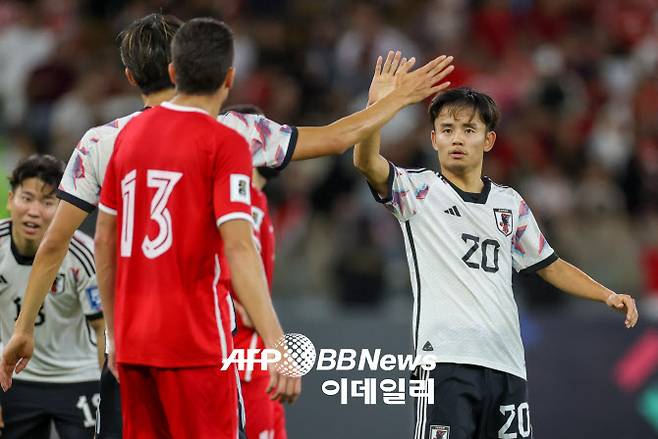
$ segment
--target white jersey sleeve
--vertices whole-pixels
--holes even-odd
[[[370,186],[371,191],[375,199],[386,206],[389,211],[400,221],[407,221],[422,209],[430,187],[429,183],[435,174],[430,170],[424,169],[406,169],[398,167],[389,162],[388,191],[388,196],[383,198]]]
[[[98,288],[93,259],[89,259],[89,255],[93,257],[93,240],[89,237],[78,231],[72,237],[71,245],[72,251],[75,251],[82,255],[78,261],[81,265],[76,271],[76,276],[74,276],[75,288],[82,311],[87,320],[94,320],[103,317],[101,302]]]
[[[123,127],[134,117],[140,114],[140,111],[120,118],[106,124],[89,129],[84,135],[72,153],[57,191],[58,198],[68,202],[87,212],[92,212],[98,204],[101,186],[103,182],[106,168],[113,151],[116,138]]]
[[[218,116],[218,121],[240,133],[246,140],[250,148],[254,167],[267,167],[281,170],[287,166],[291,159],[297,142],[297,129],[293,126],[279,124],[261,115],[251,114],[245,114],[231,111]]]
[[[534,216],[526,203],[521,196],[517,194],[519,203],[518,212],[512,237],[512,259],[513,267],[517,272],[530,273],[545,267],[557,260],[558,256],[548,243],[540,229]]]

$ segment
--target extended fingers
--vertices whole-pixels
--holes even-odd
[[[374,72],[374,76],[379,76],[381,73],[382,66],[383,62],[383,58],[380,56],[378,56],[376,63]]]
[[[388,53],[381,72],[383,74],[387,74],[390,70],[392,64],[396,55],[396,53],[391,50]]]
[[[401,57],[401,53],[400,51],[396,51],[391,64],[390,67],[389,71],[386,73],[394,74],[397,70],[400,64]]]
[[[635,300],[630,296],[625,295],[622,299],[625,305],[627,310],[625,323],[627,328],[633,328],[637,323],[639,316]]]
[[[404,59],[403,60],[400,65],[396,72],[395,71],[396,75],[400,73],[405,73],[410,70],[410,68],[414,65],[416,61],[416,57],[413,57],[408,60]]]

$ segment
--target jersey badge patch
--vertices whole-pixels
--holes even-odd
[[[449,426],[439,425],[431,425],[430,428],[430,439],[449,439],[450,428]]]
[[[231,174],[230,179],[230,202],[238,202],[250,205],[251,204],[250,197],[250,189],[249,185],[250,181],[248,176],[243,174]]]
[[[513,227],[513,220],[512,211],[509,209],[498,208],[494,208],[494,214],[498,230],[506,236],[508,236],[512,233]]]
[[[102,311],[102,307],[99,292],[97,286],[92,286],[85,289],[85,290],[89,304],[92,310],[98,312]]]
[[[50,293],[54,296],[55,296],[63,292],[65,288],[65,274],[61,273],[59,273],[53,283],[51,287]]]

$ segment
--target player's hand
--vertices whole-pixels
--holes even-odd
[[[12,386],[12,377],[14,373],[18,374],[26,367],[32,356],[34,348],[34,335],[28,333],[15,331],[7,344],[5,345],[0,362],[0,385],[5,392]]]
[[[402,58],[400,51],[394,52],[389,50],[385,62],[381,56],[378,57],[368,95],[368,105],[371,105],[392,92],[395,88],[395,74],[399,66],[407,62],[406,58]],[[415,59],[410,64],[415,63]]]
[[[243,306],[236,302],[234,302],[235,309],[239,316],[244,326],[248,328],[254,328],[254,325],[246,310]]]
[[[117,382],[120,382],[116,358],[116,353],[113,347],[109,349],[108,350],[108,367],[111,372],[117,380]]]
[[[609,307],[621,313],[625,314],[625,325],[628,329],[634,327],[637,323],[639,316],[635,300],[630,295],[613,293],[607,298],[606,303]]]
[[[392,93],[395,93],[403,99],[405,105],[416,103],[449,87],[450,81],[440,82],[455,69],[451,64],[454,57],[441,55],[423,66],[409,73],[410,68],[415,64],[415,58],[411,58],[398,66],[395,72],[395,87]]]
[[[270,368],[270,383],[266,391],[270,396],[270,400],[278,400],[282,403],[294,403],[300,395],[302,388],[301,377],[289,377],[279,373],[275,368]]]

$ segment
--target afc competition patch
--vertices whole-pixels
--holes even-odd
[[[99,288],[95,285],[85,289],[85,290],[90,307],[93,311],[98,312],[102,311],[102,308],[100,296],[98,289]]]
[[[449,439],[450,428],[449,426],[439,425],[431,425],[430,428],[430,439]]]
[[[250,195],[250,181],[249,176],[241,174],[230,174],[230,202],[239,202],[250,205],[251,204]]]
[[[494,214],[498,230],[504,234],[505,236],[509,236],[512,232],[513,228],[513,217],[511,209],[494,208]]]
[[[252,207],[252,215],[254,223],[254,227],[256,230],[260,230],[261,225],[264,218],[264,214],[263,210],[257,207],[253,206]]]
[[[59,272],[51,287],[50,293],[55,296],[63,292],[65,288],[65,274]]]

